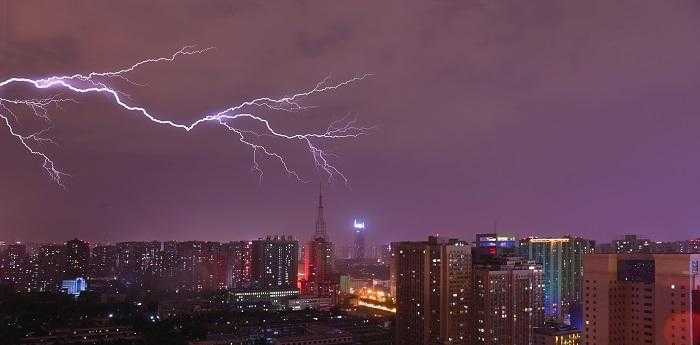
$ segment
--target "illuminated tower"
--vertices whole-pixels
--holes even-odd
[[[324,212],[323,199],[321,185],[319,185],[319,194],[317,215],[315,224],[315,228],[314,239],[319,239],[328,240],[327,233],[326,224],[324,216]]]
[[[521,241],[520,250],[523,256],[543,266],[544,282],[544,298],[545,314],[547,318],[565,322],[580,328],[582,327],[581,298],[583,275],[583,255],[592,253],[596,243],[590,240],[566,236],[562,238],[528,238]]]
[[[322,190],[320,188],[319,193],[317,216],[316,219],[314,236],[307,244],[304,249],[304,275],[301,283],[302,292],[307,295],[326,296],[331,296],[334,290],[331,278],[334,254],[333,245],[328,239],[325,219],[324,214]]]
[[[365,259],[365,250],[366,246],[365,241],[365,223],[354,220],[353,228],[354,228],[354,235],[353,258],[356,259]]]

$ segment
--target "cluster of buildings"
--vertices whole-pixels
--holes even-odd
[[[392,244],[391,278],[396,300],[396,344],[532,345],[537,344],[574,345],[616,345],[637,344],[700,345],[700,251],[695,240],[667,243],[653,242],[630,235],[614,243],[596,246],[594,241],[576,237],[517,239],[513,236],[500,234],[478,234],[474,243],[457,240],[432,237],[423,242],[397,242]]]
[[[314,235],[305,243],[283,236],[225,243],[198,241],[174,242],[124,242],[111,245],[95,245],[76,239],[60,244],[27,245],[18,243],[0,245],[0,282],[22,292],[65,292],[77,295],[95,285],[116,288],[198,293],[213,291],[227,291],[229,303],[239,305],[242,310],[261,309],[267,311],[270,305],[284,305],[287,310],[344,308],[348,311],[381,317],[393,323],[395,344],[552,345],[605,345],[645,344],[700,345],[700,240],[657,242],[631,235],[607,245],[578,237],[541,238],[533,237],[518,239],[514,235],[494,233],[476,235],[475,241],[429,237],[427,241],[403,241],[369,250],[365,237],[365,223],[354,221],[354,240],[343,255],[339,255],[329,237],[324,216],[323,195],[319,195]],[[316,327],[298,332],[315,339],[327,337],[326,330]],[[280,343],[303,344],[296,332]],[[341,332],[334,335],[341,344],[349,337]]]
[[[8,286],[19,292],[65,292],[76,294],[86,290],[86,285],[107,287],[112,290],[127,290],[132,289],[183,292],[209,292],[226,290],[231,291],[233,300],[273,299],[283,297],[331,298],[338,295],[339,278],[334,272],[334,245],[328,237],[324,215],[323,198],[320,194],[314,235],[306,244],[287,236],[270,236],[250,241],[238,241],[225,243],[208,241],[126,242],[92,245],[77,238],[61,244],[48,244],[0,243],[0,284]]]
[[[245,288],[297,287],[297,260],[299,248],[298,242],[288,237],[269,237],[256,240],[224,243],[196,241],[178,242],[125,242],[114,245],[103,245],[91,246],[86,242],[77,239],[61,244],[43,244],[32,248],[22,244],[6,245],[0,259],[0,278],[2,282],[24,292],[50,292],[59,290],[63,281],[83,278],[89,281],[113,281],[120,286],[151,289],[176,290],[198,292]]]

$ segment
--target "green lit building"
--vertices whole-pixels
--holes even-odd
[[[542,265],[544,273],[544,292],[545,316],[549,319],[563,321],[577,327],[581,326],[581,311],[583,272],[583,256],[594,251],[595,245],[594,241],[576,237],[565,236],[561,238],[529,238],[521,240],[519,249],[521,255]]]

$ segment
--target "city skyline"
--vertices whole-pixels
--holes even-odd
[[[328,186],[328,231],[339,240],[354,217],[363,217],[382,243],[400,239],[420,239],[431,233],[454,238],[490,231],[495,220],[499,231],[554,236],[570,233],[607,242],[629,232],[664,241],[695,237],[700,225],[696,191],[700,166],[691,153],[698,149],[696,59],[700,49],[694,1],[681,4],[597,1],[568,3],[546,1],[536,5],[513,2],[363,2],[361,7],[348,4],[190,2],[178,7],[159,1],[134,12],[135,2],[64,5],[56,2],[3,1],[1,7],[0,76],[40,76],[110,69],[150,56],[165,55],[187,44],[217,47],[205,55],[145,71],[134,78],[147,86],[132,88],[129,95],[171,118],[185,121],[187,116],[260,95],[280,95],[312,85],[330,74],[337,81],[363,72],[374,76],[312,104],[320,106],[297,118],[300,128],[324,128],[335,119],[349,114],[378,129],[369,136],[332,147],[350,185],[335,181]],[[250,168],[250,152],[231,143],[230,136],[207,127],[190,136],[151,125],[139,117],[115,109],[103,98],[83,98],[54,112],[52,136],[61,146],[48,149],[68,174],[66,191],[56,187],[42,172],[41,165],[6,135],[0,135],[0,191],[0,238],[61,241],[73,237],[115,242],[120,240],[254,238],[266,233],[283,233],[304,239],[312,214],[308,208],[317,179],[312,168],[307,171],[309,185],[281,175],[278,167],[267,164],[262,182]],[[308,159],[292,154],[294,161],[307,168]]]
[[[0,0],[0,344],[5,345],[614,345],[700,345],[700,160],[693,155],[700,150],[700,0],[661,1],[377,0],[334,1],[194,0],[126,0],[92,1]]]
[[[206,238],[196,236],[179,238],[165,237],[146,237],[140,236],[117,239],[110,239],[110,235],[101,238],[82,237],[69,234],[67,238],[61,238],[28,240],[20,237],[12,239],[0,237],[0,242],[9,244],[14,243],[62,243],[71,239],[81,239],[93,244],[113,244],[122,242],[175,241],[183,242],[190,241],[207,241],[216,242],[251,241],[271,236],[290,236],[296,240],[305,241],[315,237],[307,230],[299,235],[281,231],[270,230],[261,232],[251,237],[238,237],[234,236],[223,238]],[[365,246],[378,246],[389,243],[408,239],[414,240],[413,236],[406,236],[396,233],[394,237],[378,237],[376,233],[382,233],[381,229],[376,232],[372,232],[372,225],[366,223],[367,217],[359,216],[349,217],[347,222],[341,228],[334,231],[328,231],[325,217],[322,216],[322,232],[329,237],[337,237],[335,241],[351,251],[355,251],[358,231],[361,230],[363,241],[368,234],[370,238],[365,242]],[[580,237],[580,233],[571,232],[523,231],[510,231],[499,229],[497,220],[490,227],[484,230],[502,234],[512,235],[521,240],[534,239],[560,239],[564,237]],[[445,238],[474,238],[485,231],[468,232],[426,233],[415,235],[416,239],[427,236],[433,236]],[[319,231],[319,221],[318,216],[328,212],[324,206],[323,194],[318,194],[315,201],[318,206],[315,217],[315,222],[310,220],[307,227],[315,232]],[[616,245],[632,236],[639,236],[639,233],[622,233],[605,237],[610,239],[606,241],[595,238],[588,238],[600,244]],[[646,246],[664,243],[672,243],[680,241],[696,240],[700,237],[691,235],[688,237],[674,238],[667,240],[662,240],[663,237],[653,237],[639,240],[644,242]],[[358,223],[358,219],[363,220]],[[350,255],[355,257],[355,253]]]

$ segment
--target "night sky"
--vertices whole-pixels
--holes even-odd
[[[127,88],[131,96],[166,118],[185,121],[258,96],[281,96],[311,86],[329,74],[335,81],[370,72],[374,77],[309,102],[320,107],[303,114],[269,114],[274,121],[313,131],[347,114],[378,128],[369,136],[332,145],[339,166],[350,179],[349,187],[337,180],[326,186],[326,210],[331,240],[349,239],[353,217],[365,217],[372,242],[422,238],[432,233],[471,239],[474,233],[491,231],[497,219],[499,231],[527,234],[556,235],[572,233],[607,241],[628,232],[665,240],[699,237],[700,229],[700,1],[502,1],[175,1],[0,1],[0,79],[108,70],[148,57],[167,55],[187,44],[217,47],[205,55],[180,59],[176,64],[148,67],[132,77],[148,86]],[[262,182],[251,170],[251,152],[220,128],[206,126],[188,134],[150,123],[138,114],[117,109],[105,97],[91,96],[53,111],[53,136],[61,146],[47,149],[60,167],[69,174],[66,191],[53,184],[36,161],[0,126],[0,240],[61,241],[74,237],[95,241],[194,239],[223,241],[254,238],[267,234],[289,234],[305,239],[312,235],[319,178],[307,153],[291,153],[290,160],[311,182],[303,184],[283,175],[275,162],[267,162]],[[16,88],[2,91],[41,96],[33,90]],[[33,121],[24,113],[27,128]]]

